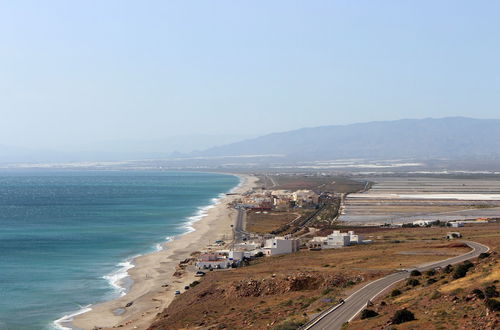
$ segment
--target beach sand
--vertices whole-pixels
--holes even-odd
[[[235,223],[237,211],[228,207],[228,203],[239,197],[235,195],[226,195],[213,207],[208,210],[206,216],[193,224],[195,230],[164,244],[163,250],[138,257],[133,262],[135,267],[127,271],[134,282],[128,294],[114,300],[91,306],[92,310],[74,317],[71,327],[78,329],[109,328],[121,326],[122,329],[146,329],[152,322],[157,314],[167,307],[174,298],[176,290],[184,291],[184,287],[197,279],[192,271],[187,271],[180,277],[173,276],[179,262],[189,257],[192,252],[203,250],[211,243],[218,239],[232,239],[232,230],[231,225]],[[242,193],[254,187],[257,180],[255,176],[241,175],[242,183],[233,193]],[[133,302],[131,306],[125,308],[126,304]],[[122,315],[116,315],[117,310],[121,311]],[[168,287],[161,287],[167,283]]]

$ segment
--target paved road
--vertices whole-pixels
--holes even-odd
[[[335,306],[331,308],[314,319],[301,329],[311,329],[318,330],[326,329],[333,330],[340,329],[344,323],[353,320],[366,306],[367,302],[372,300],[386,289],[398,282],[403,280],[409,277],[409,271],[401,271],[403,272],[394,273],[375,281],[369,283],[365,286],[348,297],[343,304]],[[423,271],[438,267],[444,267],[450,264],[456,264],[471,259],[476,258],[480,253],[487,252],[489,248],[481,244],[475,242],[467,241],[466,244],[470,246],[473,250],[469,253],[437,262],[425,264],[414,269]]]
[[[234,234],[235,242],[241,242],[243,239],[247,234],[244,230],[244,224],[245,210],[239,207],[236,222],[234,228]]]

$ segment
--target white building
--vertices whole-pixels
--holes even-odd
[[[413,225],[418,226],[424,227],[425,226],[429,226],[437,222],[436,220],[418,220],[413,222]]]
[[[457,228],[460,227],[464,227],[464,223],[462,222],[450,222],[451,227]]]
[[[357,244],[368,243],[368,241],[364,241],[362,236],[353,232],[355,231],[350,231],[346,233],[343,233],[337,230],[334,231],[334,232],[326,237],[315,237],[310,241],[308,245],[310,249],[324,249],[337,248],[351,245],[352,244]]]
[[[447,239],[452,239],[461,238],[462,236],[460,232],[448,232],[447,235]]]
[[[336,230],[333,233],[327,236],[327,245],[333,247],[339,247],[346,246],[350,245],[351,241],[351,238],[349,233],[341,233],[340,231]]]
[[[259,248],[263,245],[259,242],[249,241],[245,241],[247,242],[238,243],[234,245],[234,249],[236,250],[245,251],[251,251]]]
[[[195,265],[199,269],[224,269],[229,268],[233,265],[234,261],[230,260],[219,254],[215,253],[206,253],[199,256],[197,261]]]
[[[272,255],[276,255],[293,253],[298,251],[300,247],[300,241],[297,239],[281,237],[277,237],[275,238],[266,240],[265,244],[263,248],[264,254],[268,255],[268,256]]]
[[[302,206],[308,204],[317,204],[318,202],[318,198],[319,196],[314,192],[310,190],[296,190],[292,195],[292,200],[296,202],[297,206]]]
[[[350,244],[359,244],[363,243],[363,236],[358,234],[355,234],[354,231],[349,231],[350,240]]]
[[[229,251],[228,258],[231,260],[243,260],[243,259],[245,256],[245,252],[243,251]]]

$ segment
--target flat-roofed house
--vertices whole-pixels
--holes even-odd
[[[264,254],[268,255],[268,256],[272,255],[276,255],[293,253],[298,251],[300,247],[300,240],[291,238],[279,237],[274,238],[266,240],[263,248]]]

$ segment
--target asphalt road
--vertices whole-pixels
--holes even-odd
[[[246,235],[247,233],[243,230],[244,224],[245,210],[240,208],[238,211],[236,222],[234,226],[234,234],[235,242],[241,242]]]
[[[403,272],[394,273],[380,279],[369,283],[348,297],[343,304],[332,307],[327,311],[321,314],[306,325],[301,329],[311,329],[318,330],[326,329],[333,330],[340,329],[344,323],[353,320],[366,306],[367,302],[372,300],[381,293],[394,284],[409,277],[410,271],[401,271]],[[478,257],[481,253],[489,251],[488,247],[475,242],[467,241],[466,244],[470,246],[473,250],[468,253],[441,261],[422,265],[414,269],[423,271],[438,267],[444,267],[450,264],[454,264]]]

